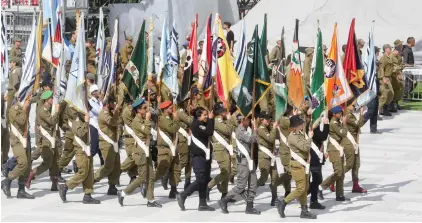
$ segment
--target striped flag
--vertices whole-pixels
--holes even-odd
[[[163,80],[165,84],[167,80],[164,80],[165,76],[169,76],[168,75],[168,70],[164,68],[166,68],[168,61],[168,51],[170,47],[170,37],[168,31],[168,15],[166,12],[166,16],[164,18],[162,30],[161,34],[160,53],[160,60],[158,74],[158,80],[164,79]],[[172,86],[165,85],[169,88]],[[168,79],[167,77],[165,78]]]
[[[118,30],[119,24],[119,18],[117,17],[114,24],[114,28],[113,35],[111,43],[110,58],[110,70],[109,74],[107,78],[103,83],[103,87],[102,88],[105,95],[104,99],[106,99],[109,93],[111,85],[116,82],[116,73],[118,65],[119,51],[119,34]]]
[[[247,52],[246,32],[245,29],[245,21],[246,20],[242,19],[241,24],[241,34],[238,42],[240,43],[239,47],[237,49],[237,56],[236,60],[234,64],[236,72],[238,73],[241,80],[243,80],[246,68],[247,60],[246,52]],[[232,95],[233,99],[237,102],[241,87],[241,85],[239,85],[233,90]]]
[[[102,7],[100,7],[99,20],[99,25],[97,37],[96,48],[97,71],[97,81],[97,86],[98,84],[98,83],[102,82],[102,78],[104,61],[105,57],[105,51],[106,43],[105,39],[104,22],[104,18],[103,11]]]
[[[24,100],[28,95],[32,94],[32,89],[33,89],[36,77],[36,42],[37,40],[36,35],[37,31],[36,26],[36,21],[37,23],[35,12],[33,18],[33,23],[30,36],[28,42],[25,53],[25,63],[23,64],[22,77],[21,75],[20,85],[19,89],[17,93],[18,97],[18,101],[23,104]]]
[[[51,22],[50,22],[45,30],[43,35],[42,52],[42,58],[48,62],[54,65],[53,63],[52,48],[51,24],[52,26]]]
[[[0,44],[1,52],[1,67],[0,71],[1,79],[1,93],[3,94],[7,86],[8,82],[9,72],[8,49],[7,45],[6,26],[6,20],[5,15],[4,13],[1,17],[1,40]]]
[[[211,13],[208,17],[206,24],[206,29],[205,36],[202,49],[202,53],[200,56],[200,64],[198,74],[198,87],[202,89],[206,89],[210,86],[205,86],[205,83],[208,79],[208,72],[211,65],[212,55],[211,37],[212,35],[211,27],[212,19],[212,15]]]
[[[177,30],[176,23],[174,20],[171,35],[170,50],[168,53],[168,63],[166,71],[168,72],[163,73],[163,83],[171,90],[173,97],[174,102],[176,102],[177,96],[179,94],[178,77],[177,75],[178,73],[179,66],[180,60],[178,48],[178,34],[176,30]]]

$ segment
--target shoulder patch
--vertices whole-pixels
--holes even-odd
[[[217,121],[221,123],[223,122],[222,118],[217,118]]]
[[[171,119],[170,116],[165,116],[166,119]]]
[[[333,123],[338,124],[338,121],[333,121]]]
[[[144,130],[145,128],[144,124],[143,126],[142,124],[141,129]]]
[[[203,130],[206,130],[206,126],[202,125],[200,125],[199,128]]]

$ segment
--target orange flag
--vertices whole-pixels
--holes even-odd
[[[293,103],[294,107],[299,108],[304,99],[304,94],[302,78],[302,74],[300,56],[299,48],[298,33],[299,21],[300,20],[296,19],[295,34],[294,32],[293,45],[292,56],[290,66],[290,74],[288,84],[288,96],[291,100]]]

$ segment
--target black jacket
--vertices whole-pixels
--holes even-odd
[[[323,144],[324,141],[327,140],[329,132],[329,124],[324,124],[323,131],[321,131],[319,127],[315,128],[314,130],[313,141],[316,146],[320,148]],[[325,162],[325,156],[323,159],[323,163],[320,163],[319,159],[316,153],[311,149],[310,151],[311,157],[310,162],[310,166],[320,166],[324,164]]]
[[[206,146],[208,146],[209,137],[213,136],[214,128],[214,119],[209,119],[208,122],[201,122],[194,118],[190,126],[191,134],[200,141]],[[192,156],[201,156],[205,157],[206,155],[204,151],[194,143],[191,140],[191,143],[189,147],[190,148],[190,152]]]
[[[403,63],[405,64],[414,65],[415,61],[414,63],[414,57],[413,53],[412,48],[406,45],[404,45],[403,48]]]

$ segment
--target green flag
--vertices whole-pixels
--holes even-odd
[[[124,74],[122,81],[127,88],[129,93],[133,99],[137,98],[144,90],[145,85],[147,78],[147,50],[145,30],[145,19],[142,24],[138,39],[130,60],[126,66]]]
[[[284,36],[284,27],[282,28],[281,41],[282,59],[278,65],[277,72],[275,76],[275,82],[273,86],[274,92],[275,92],[276,106],[276,113],[275,120],[278,120],[285,112],[287,105],[287,88],[285,83],[286,83],[284,64],[285,55]]]
[[[258,34],[258,26],[256,26],[254,32],[252,39],[249,45],[246,68],[239,95],[237,105],[243,116],[249,116],[252,112],[252,111],[259,102],[268,92],[271,86],[270,78],[267,71],[264,56],[262,53],[260,42]],[[254,84],[255,80],[255,92],[252,91]],[[254,100],[251,96],[255,95]]]
[[[262,31],[260,39],[260,42],[262,53],[263,56],[266,57],[267,51],[267,15],[265,12],[264,17],[264,22]]]
[[[314,109],[312,116],[312,122],[316,121],[320,117],[324,110],[325,105],[324,86],[324,59],[322,47],[322,33],[318,27],[317,39],[312,64],[312,69],[310,86],[312,105],[312,109]]]

